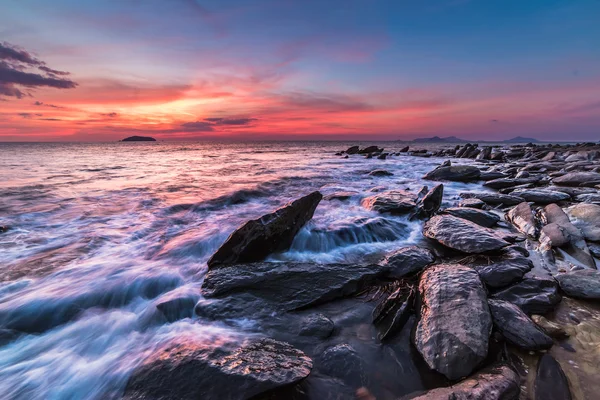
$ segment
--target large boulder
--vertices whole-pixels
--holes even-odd
[[[585,203],[580,203],[566,209],[566,211],[571,219],[573,225],[580,229],[586,239],[592,241],[600,241],[600,205]]]
[[[494,365],[485,368],[468,378],[451,386],[433,389],[423,393],[411,394],[403,397],[399,400],[515,400],[519,398],[520,390],[520,382],[518,374],[511,368],[506,365]]]
[[[504,337],[509,342],[522,349],[534,351],[551,348],[553,344],[553,340],[547,335],[517,306],[506,301],[490,299],[488,303],[495,327]]]
[[[481,253],[498,250],[509,245],[501,236],[492,230],[481,226],[469,221],[449,215],[436,215],[424,224],[423,231],[424,236],[433,239],[450,248],[467,253]]]
[[[490,205],[495,205],[508,206],[517,205],[525,200],[521,197],[512,195],[508,195],[496,193],[477,193],[468,192],[459,194],[461,198],[475,198],[480,200]]]
[[[376,194],[376,195],[365,198],[361,201],[362,206],[370,210],[381,212],[388,212],[392,214],[406,214],[414,210],[416,206],[416,194],[402,190],[391,190]]]
[[[575,298],[591,300],[600,300],[600,271],[596,270],[579,270],[555,276],[562,290],[567,296]]]
[[[506,215],[506,219],[512,223],[519,231],[533,238],[538,238],[538,230],[537,223],[532,210],[530,206],[527,202],[523,202],[511,209]]]
[[[304,353],[288,344],[265,338],[259,339],[255,338],[246,340],[242,343],[228,342],[221,338],[219,344],[207,343],[189,337],[177,339],[152,353],[133,373],[127,384],[123,399],[128,400],[228,399],[245,400],[281,387],[299,382],[310,374],[313,362]]]
[[[443,198],[443,185],[439,184],[432,189],[427,192],[422,198],[417,200],[416,207],[416,211],[413,217],[422,218],[429,218],[436,213],[439,209],[441,205]]]
[[[419,272],[435,261],[434,255],[427,249],[416,246],[411,246],[407,247],[403,247],[387,256],[383,263],[389,271],[389,275],[394,278],[401,278]]]
[[[536,314],[545,314],[553,310],[562,299],[558,291],[558,285],[553,279],[527,278],[522,281],[494,294],[494,298],[510,302],[520,307],[523,311],[529,315]]]
[[[487,354],[492,322],[487,303],[486,291],[475,270],[466,266],[454,264],[441,264],[432,266],[425,270],[420,279],[419,288],[421,300],[420,317],[414,333],[414,344],[430,368],[442,373],[452,381],[468,375],[486,358]]]
[[[592,187],[600,183],[600,173],[594,172],[571,172],[564,175],[555,178],[551,181],[556,185],[563,186],[585,186]]]
[[[500,221],[500,217],[492,212],[482,210],[474,208],[466,207],[456,207],[454,208],[448,208],[443,210],[440,214],[447,214],[470,221],[483,227],[490,228],[496,225]]]
[[[534,400],[571,400],[571,395],[568,380],[563,371],[559,363],[549,354],[544,354],[538,363],[537,371],[534,386]]]
[[[571,196],[567,193],[557,191],[538,189],[518,189],[511,192],[511,195],[522,197],[525,201],[530,202],[541,204],[548,204],[563,201],[570,200]]]
[[[317,264],[299,263],[263,263],[255,263],[226,266],[208,271],[202,286],[202,291],[205,297],[220,297],[242,292],[253,295],[269,302],[276,308],[288,311],[304,308],[354,294],[384,275],[388,272],[387,267],[378,265]]]
[[[208,261],[209,268],[213,268],[227,264],[261,261],[271,253],[283,251],[289,249],[297,233],[312,217],[317,206],[322,198],[321,192],[313,192],[270,214],[265,215],[258,219],[249,221],[230,235],[226,241]]]
[[[452,165],[450,166],[441,166],[427,173],[424,177],[424,179],[430,180],[441,181],[439,180],[466,182],[478,180],[481,173],[478,167],[467,165]]]

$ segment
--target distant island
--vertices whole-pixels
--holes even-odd
[[[156,141],[156,139],[152,137],[138,136],[130,136],[132,137],[128,137],[120,141],[124,142],[151,141]]]
[[[536,143],[540,142],[540,141],[534,138],[530,138],[517,136],[517,137],[510,139],[505,140],[502,142],[509,143]]]
[[[453,136],[445,137],[434,136],[429,138],[416,138],[411,142],[418,143],[465,143],[469,142],[478,143],[487,143],[485,142],[494,143],[537,143],[541,142],[537,139],[518,136],[513,138],[500,141],[471,140],[470,141]]]
[[[458,138],[454,136],[447,137],[441,138],[443,137],[433,136],[435,137],[427,138],[418,138],[414,139],[414,142],[419,143],[460,143],[467,142],[466,140]]]

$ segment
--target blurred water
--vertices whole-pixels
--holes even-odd
[[[379,257],[388,251],[420,239],[420,223],[367,211],[359,203],[377,187],[418,191],[425,183],[420,176],[440,163],[440,159],[398,156],[388,160],[366,159],[360,155],[344,159],[333,154],[356,143],[153,143],[63,144],[0,144],[0,224],[12,227],[0,236],[0,329],[7,327],[29,333],[4,345],[0,344],[0,398],[14,399],[45,399],[118,398],[130,373],[152,349],[174,336],[189,334],[211,341],[244,336],[243,327],[253,322],[242,320],[236,329],[213,322],[185,319],[171,324],[157,323],[153,316],[157,299],[173,290],[199,291],[208,259],[231,232],[247,220],[258,217],[316,189],[326,195],[341,191],[357,192],[349,201],[322,201],[310,223],[299,233],[290,251],[272,256],[273,261],[297,260],[324,263],[351,263]],[[461,191],[479,188],[477,184],[453,183],[445,187],[445,201],[451,201]],[[369,177],[368,172],[382,168],[395,174],[389,177]],[[397,150],[405,144],[381,143],[388,150]]]

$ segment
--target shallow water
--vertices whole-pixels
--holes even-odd
[[[175,290],[199,292],[208,259],[232,231],[249,219],[256,218],[316,189],[327,195],[341,190],[358,192],[349,201],[321,201],[312,221],[302,229],[289,251],[271,256],[272,261],[307,261],[321,263],[354,263],[379,258],[389,251],[420,240],[420,223],[367,211],[359,203],[377,187],[418,191],[423,185],[433,186],[420,177],[443,160],[433,158],[397,157],[388,160],[366,159],[360,155],[345,159],[333,154],[356,143],[156,143],[62,144],[0,144],[0,225],[9,226],[8,232],[0,234],[0,326],[29,333],[0,346],[0,394],[7,399],[94,399],[119,398],[131,371],[156,347],[175,336],[192,335],[213,344],[224,338],[233,339],[263,332],[250,315],[230,325],[194,317],[171,323],[157,323],[153,316],[157,300]],[[445,202],[452,203],[460,191],[480,189],[478,184],[452,183],[445,185]],[[400,373],[414,365],[403,360],[405,348],[385,357],[396,359]],[[390,391],[394,396],[427,386],[416,381]],[[390,177],[369,177],[368,172],[381,168],[395,173]],[[400,143],[381,143],[386,149],[397,150],[405,145]],[[370,327],[363,334],[374,335]],[[355,326],[352,335],[360,334]]]

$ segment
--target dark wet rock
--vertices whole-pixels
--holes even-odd
[[[508,206],[517,205],[525,200],[521,197],[517,196],[494,193],[475,193],[468,192],[464,193],[461,193],[460,196],[465,199],[472,198],[478,199],[488,204],[493,205],[499,205]]]
[[[412,217],[420,218],[424,219],[429,218],[435,214],[439,209],[441,205],[443,198],[443,185],[439,184],[429,191],[421,198],[417,200],[416,207],[416,212]]]
[[[322,198],[321,192],[314,192],[279,209],[273,213],[265,215],[258,219],[249,221],[232,233],[225,242],[207,262],[209,268],[215,268],[225,264],[260,261],[272,253],[287,250],[291,245],[294,238],[299,231],[312,217],[317,206]]]
[[[350,344],[339,344],[325,350],[318,361],[319,372],[332,377],[338,378],[355,388],[363,386],[366,375],[366,365],[357,352]]]
[[[173,322],[180,319],[192,317],[195,305],[199,298],[198,294],[187,291],[182,291],[177,289],[164,295],[159,298],[156,304],[156,308],[160,311],[169,322]]]
[[[483,369],[470,377],[449,387],[439,388],[433,389],[426,392],[413,394],[402,397],[400,400],[514,400],[518,399],[520,394],[519,377],[513,369],[505,365],[494,365]]]
[[[335,200],[344,201],[349,199],[353,196],[355,196],[359,194],[358,192],[342,191],[344,192],[336,192],[326,196],[324,196],[324,200],[331,201]]]
[[[250,294],[270,302],[280,309],[289,311],[308,307],[351,295],[363,289],[380,277],[387,273],[387,267],[376,265],[316,264],[296,263],[264,263],[257,263],[233,265],[211,270],[207,274],[202,286],[202,290],[205,297],[219,297],[242,292]]]
[[[219,344],[205,343],[192,337],[177,339],[156,351],[145,360],[142,365],[135,369],[127,384],[123,399],[130,400],[150,399],[155,400],[202,399],[236,399],[245,400],[281,387],[299,382],[310,374],[313,362],[304,353],[288,344],[270,339],[249,339],[241,344],[231,343],[221,340]]]
[[[326,316],[322,314],[315,314],[310,316],[304,321],[299,333],[299,335],[304,336],[313,336],[322,339],[328,338],[333,332],[335,327],[333,321]]]
[[[504,178],[507,176],[505,173],[498,171],[482,171],[480,175],[480,180],[487,181],[489,181],[497,179]]]
[[[575,196],[575,200],[579,202],[589,203],[597,205],[600,205],[600,194],[595,193],[592,193],[588,194],[582,194]]]
[[[532,178],[517,179],[509,178],[501,178],[488,181],[482,185],[495,189],[501,189],[511,187],[538,182],[542,177],[534,177]]]
[[[592,172],[571,172],[566,174],[555,178],[551,181],[556,185],[563,186],[585,186],[592,187],[595,185],[600,184],[600,173]]]
[[[568,208],[566,211],[570,218],[572,223],[575,227],[579,228],[586,239],[592,241],[600,241],[600,205],[584,203],[580,203]]]
[[[512,303],[520,307],[527,315],[536,314],[545,314],[553,310],[558,304],[562,298],[558,291],[558,285],[554,280],[537,278],[527,278],[522,281],[494,294],[493,298],[504,300]]]
[[[4,226],[0,226],[0,233],[4,233],[10,230],[10,227],[8,226],[2,225]]]
[[[377,159],[384,160],[387,158],[388,154],[389,153],[384,153],[380,154],[377,158]]]
[[[555,323],[550,321],[544,317],[540,315],[532,315],[531,317],[534,322],[549,336],[558,339],[563,339],[568,337],[569,335],[561,326]]]
[[[463,200],[462,200],[458,203],[458,207],[466,207],[479,209],[483,209],[486,205],[486,203],[479,199],[473,198],[468,198]]]
[[[541,204],[548,204],[563,201],[570,200],[570,195],[566,193],[557,191],[544,190],[540,189],[518,189],[511,192],[511,195],[522,197],[525,201],[530,202]]]
[[[423,231],[424,236],[433,239],[450,248],[467,253],[481,253],[498,250],[511,244],[494,231],[466,220],[449,215],[439,215],[435,216],[424,224]]]
[[[600,300],[600,271],[596,270],[580,270],[557,275],[555,277],[558,282],[560,287],[565,294],[570,297],[575,298],[591,300]]]
[[[350,155],[357,154],[359,151],[359,146],[352,146],[346,150],[346,153]]]
[[[448,208],[443,210],[440,214],[447,214],[470,221],[484,227],[489,228],[494,226],[500,221],[500,217],[495,214],[491,212],[481,210],[473,208],[465,207],[458,207],[454,208]]]
[[[400,249],[387,256],[383,263],[388,271],[389,275],[394,278],[400,278],[419,272],[435,261],[434,255],[427,249],[416,246],[408,246]]]
[[[499,332],[501,332],[505,339],[514,345],[523,349],[535,351],[550,348],[553,344],[553,340],[547,335],[517,306],[506,301],[490,299],[488,302],[494,325]]]
[[[433,180],[441,180],[465,182],[474,181],[478,180],[480,176],[480,171],[476,166],[462,165],[453,165],[449,166],[441,166],[431,171],[424,176],[424,179]]]
[[[588,246],[591,254],[597,258],[600,258],[600,244],[591,244]]]
[[[571,400],[571,395],[568,380],[563,371],[559,363],[549,354],[544,354],[541,358],[538,364],[536,376],[534,384],[534,400]]]
[[[409,319],[413,307],[414,295],[410,287],[408,288],[401,286],[380,302],[373,311],[373,321],[380,333],[378,337],[382,341],[392,337],[402,329]]]
[[[442,373],[452,381],[468,375],[486,358],[492,322],[487,303],[486,291],[477,273],[472,268],[455,264],[442,264],[429,267],[421,276],[419,290],[421,299],[420,318],[414,333],[414,344],[430,368]]]
[[[564,246],[571,242],[571,236],[567,230],[562,226],[556,223],[550,223],[542,228],[540,234],[539,240],[543,248],[559,247]]]
[[[380,149],[378,146],[369,146],[363,149],[358,152],[360,154],[368,154],[382,152],[383,150],[383,148]]]
[[[401,190],[389,190],[363,199],[361,203],[367,209],[380,212],[388,212],[394,214],[406,214],[412,211],[416,206],[416,195],[410,192]]]
[[[549,186],[544,188],[544,190],[555,191],[562,192],[568,194],[572,197],[575,197],[579,195],[584,194],[597,193],[597,190],[592,188],[580,187],[555,186]]]
[[[379,177],[393,176],[394,174],[386,170],[380,169],[372,171],[368,174],[370,175],[368,176]]]
[[[408,152],[409,150],[409,146],[407,146],[403,147],[403,148],[399,150],[399,152],[404,153]]]
[[[529,178],[531,176],[529,172],[527,171],[520,171],[515,177],[516,179]]]
[[[538,232],[537,223],[532,210],[530,206],[527,202],[523,202],[511,209],[506,215],[507,220],[511,222],[519,231],[533,238],[538,238]]]
[[[486,265],[476,266],[474,267],[477,271],[482,281],[490,288],[500,288],[522,280],[524,275],[532,269],[533,265],[532,261],[522,255],[515,252],[510,252],[508,257],[504,258],[499,261]]]

